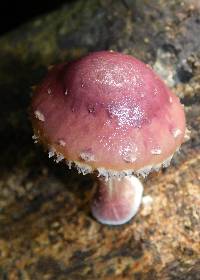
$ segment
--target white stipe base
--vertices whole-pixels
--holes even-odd
[[[100,181],[97,191],[94,196],[92,203],[92,214],[100,223],[110,225],[121,225],[127,222],[137,213],[141,203],[142,199],[143,190],[143,186],[139,179],[134,176],[128,176],[120,179],[112,178],[107,181],[103,180]]]

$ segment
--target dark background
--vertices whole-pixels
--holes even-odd
[[[74,2],[77,0],[62,0],[46,1],[40,0],[42,1],[16,1],[16,3],[13,2],[15,1],[7,1],[7,2],[0,10],[0,35],[10,31],[14,29],[20,25],[42,14],[48,13],[49,12],[55,9],[57,9],[63,5],[68,2]]]

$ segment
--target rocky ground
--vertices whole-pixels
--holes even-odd
[[[200,98],[200,5],[198,0],[151,0],[112,0],[78,0],[64,6],[59,10],[39,18],[0,38],[0,149],[1,153],[0,160],[0,279],[7,280],[76,279],[88,279],[179,280],[200,280]],[[77,58],[92,50],[111,49],[134,55],[152,66],[180,98],[185,107],[188,127],[191,131],[191,140],[184,144],[180,154],[176,155],[170,167],[145,179],[145,200],[137,216],[128,224],[116,227],[101,226],[91,217],[89,203],[94,177],[77,175],[76,170],[69,171],[64,164],[57,164],[50,160],[40,147],[33,144],[31,126],[27,116],[31,93],[30,86],[38,83],[47,71],[47,66],[57,62]]]

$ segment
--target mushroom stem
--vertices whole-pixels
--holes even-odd
[[[111,178],[107,181],[101,178],[98,182],[97,188],[93,198],[91,207],[93,216],[102,224],[115,225],[120,225],[125,223],[129,221],[137,212],[141,203],[143,191],[143,186],[141,182],[134,175],[129,177],[125,177],[120,179],[116,178]]]

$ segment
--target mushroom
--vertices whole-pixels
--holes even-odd
[[[94,217],[103,224],[116,225],[127,223],[137,212],[141,202],[143,190],[142,184],[136,176],[146,176],[152,171],[168,166],[173,155],[183,142],[186,129],[184,110],[177,96],[173,94],[149,66],[131,56],[115,52],[101,51],[92,53],[74,62],[56,65],[49,71],[47,76],[36,90],[32,98],[31,107],[31,117],[35,137],[49,150],[49,156],[57,155],[57,161],[65,159],[70,169],[72,164],[77,167],[78,171],[84,174],[93,172],[97,173],[96,191],[94,195],[91,208]]]

